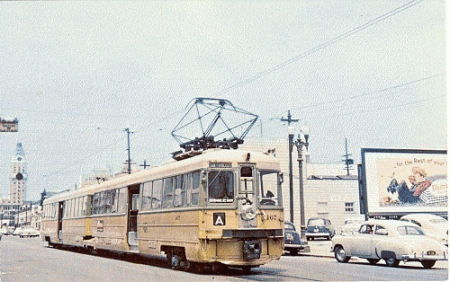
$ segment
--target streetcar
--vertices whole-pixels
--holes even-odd
[[[41,228],[41,238],[51,246],[72,246],[82,248],[91,252],[102,251],[118,252],[124,254],[137,254],[145,257],[164,256],[173,268],[186,270],[191,267],[207,266],[216,269],[232,266],[241,268],[246,271],[274,260],[279,260],[283,252],[284,242],[284,216],[281,185],[283,180],[279,162],[273,155],[250,151],[215,148],[206,150],[185,152],[166,164],[113,178],[97,184],[58,194],[44,200]]]

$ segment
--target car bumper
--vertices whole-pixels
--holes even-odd
[[[311,250],[309,245],[290,244],[285,244],[284,247],[285,250],[296,249],[302,252],[310,252]]]
[[[331,235],[327,232],[318,232],[316,233],[306,233],[305,236],[308,237],[327,237]]]
[[[444,251],[446,252],[437,253],[433,255],[424,253],[419,253],[421,254],[416,253],[412,254],[408,254],[402,255],[402,260],[405,261],[417,261],[432,260],[436,261],[437,260],[448,260],[448,251]]]

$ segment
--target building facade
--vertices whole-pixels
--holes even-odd
[[[315,156],[310,156],[308,151],[303,147],[302,157],[303,192],[305,224],[309,218],[318,217],[330,219],[337,232],[338,233],[345,219],[350,218],[364,218],[360,213],[357,170],[350,170],[348,176],[344,163],[330,164],[315,164],[311,162]],[[290,196],[290,184],[289,143],[288,139],[246,139],[243,145],[239,146],[241,150],[250,150],[271,153],[280,160],[281,168],[284,175],[283,192],[283,200],[285,220],[291,222],[290,213],[290,204],[292,196],[293,208],[293,223],[300,231],[300,217],[301,213],[300,202],[300,177],[297,147],[293,145],[292,154],[292,166],[293,194]]]
[[[9,193],[9,197],[0,199],[1,225],[17,225],[18,223],[16,217],[19,212],[21,208],[25,203],[26,199],[27,183],[28,176],[27,175],[27,164],[23,148],[22,143],[17,143],[15,153],[11,160],[9,175],[10,182]]]

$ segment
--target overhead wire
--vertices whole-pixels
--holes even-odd
[[[293,57],[270,68],[260,72],[242,81],[213,94],[212,96],[215,97],[222,95],[252,82],[264,76],[274,72],[310,55],[326,48],[336,43],[372,26],[420,3],[425,0],[414,0],[398,7],[368,22],[342,34],[315,47],[303,53]],[[118,137],[106,145],[87,157],[79,159],[77,162],[57,170],[50,174],[54,174],[77,165],[82,162],[110,148],[120,140],[123,138]],[[137,129],[135,132],[158,123],[182,112],[181,110],[169,114],[143,126]],[[81,115],[90,115],[88,114],[78,114]],[[113,117],[120,117],[118,116],[110,116]]]
[[[261,77],[271,73],[312,54],[321,50],[333,44],[349,37],[352,35],[370,27],[399,13],[412,7],[424,1],[425,0],[415,0],[405,4],[378,17],[368,22],[342,34],[305,52],[289,59],[246,79],[227,88],[214,94],[214,97],[227,93],[237,88],[253,82]]]

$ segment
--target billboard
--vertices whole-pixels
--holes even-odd
[[[361,204],[364,209],[362,212],[370,215],[385,215],[402,214],[416,212],[447,213],[448,209],[447,154],[446,150],[423,150],[385,149],[361,148],[362,158],[362,165],[360,175],[360,194]]]
[[[0,117],[0,132],[18,132],[18,119],[16,118],[4,118]]]

